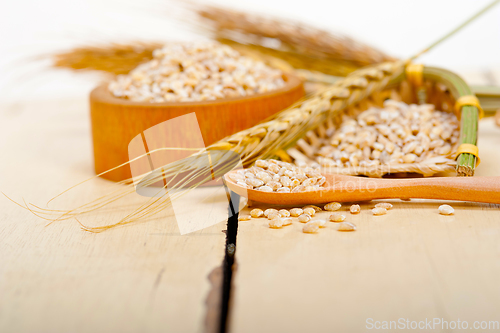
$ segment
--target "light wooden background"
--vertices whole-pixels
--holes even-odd
[[[500,205],[464,203],[451,203],[455,209],[455,216],[439,216],[437,209],[442,202],[416,199],[409,202],[392,200],[394,207],[384,216],[373,216],[370,210],[376,202],[361,204],[361,213],[355,216],[346,211],[347,220],[359,226],[357,232],[345,233],[335,231],[332,223],[315,235],[301,233],[302,223],[296,223],[281,230],[268,229],[264,218],[239,223],[237,250],[237,268],[234,284],[235,295],[231,324],[232,332],[366,332],[366,319],[371,318],[375,321],[397,321],[401,318],[417,321],[438,318],[448,321],[468,321],[471,327],[475,321],[500,321]],[[492,119],[485,119],[480,124],[479,146],[482,162],[476,171],[476,176],[500,176],[500,128],[494,125]],[[436,326],[435,332],[452,332]],[[318,215],[327,218],[328,214],[323,212]],[[341,209],[347,211],[349,204]]]
[[[360,228],[355,233],[339,233],[330,225],[316,235],[302,234],[299,222],[280,230],[267,229],[265,220],[241,221],[238,236],[230,329],[234,332],[365,332],[365,319],[383,320],[441,318],[448,320],[500,320],[500,207],[495,205],[455,203],[456,216],[446,217],[437,214],[438,202],[417,200],[410,202],[396,202],[387,216],[373,217],[367,211],[374,203],[362,204],[362,214],[348,218]],[[45,222],[0,195],[0,332],[205,332],[206,299],[212,287],[208,276],[221,265],[224,251],[224,223],[181,237],[173,220],[165,219],[132,225],[97,234],[82,231],[76,221],[59,222],[46,227]],[[0,106],[0,190],[14,199],[44,205],[48,199],[77,182],[92,175],[91,149],[86,100],[57,101]],[[479,146],[483,160],[476,175],[500,175],[500,129],[487,119],[482,121]],[[90,187],[59,202],[71,206],[79,203],[94,191],[106,188],[107,181],[98,180]],[[114,219],[114,213],[107,213],[101,219]]]
[[[225,240],[225,222],[185,236],[180,235],[175,220],[166,219],[133,225],[98,234],[82,231],[76,220],[59,222],[46,227],[45,221],[18,207],[0,194],[0,332],[201,332],[205,330],[206,299],[211,289],[209,274],[222,264]],[[0,191],[21,202],[25,200],[43,206],[49,199],[63,190],[93,175],[87,101],[83,100],[19,104],[0,108]],[[76,206],[85,202],[85,195],[106,188],[109,182],[99,179],[88,188],[75,194],[70,193],[58,202],[68,206]],[[113,221],[117,214],[108,213],[99,219]]]

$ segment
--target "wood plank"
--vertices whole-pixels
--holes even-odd
[[[362,203],[360,215],[347,214],[348,220],[358,225],[358,231],[350,233],[335,232],[332,222],[317,234],[305,234],[301,232],[302,224],[297,222],[280,230],[269,229],[264,218],[239,223],[236,255],[237,269],[235,274],[231,326],[232,332],[366,332],[368,318],[378,321],[396,321],[401,318],[417,321],[439,318],[449,321],[466,320],[470,326],[476,321],[499,321],[500,295],[500,205],[461,203],[451,203],[455,209],[455,216],[440,216],[437,211],[440,202],[425,200],[413,200],[409,202],[393,200],[394,208],[385,216],[372,216],[370,210],[376,202]],[[480,122],[479,150],[483,160],[476,174],[500,176],[499,165],[500,128],[494,126],[491,118]],[[435,332],[449,331],[437,325]]]
[[[97,234],[82,231],[76,221],[58,222],[46,227],[44,222],[0,195],[0,332],[205,332],[206,299],[212,286],[207,276],[222,264],[225,240],[225,222],[193,233],[181,236],[173,218],[155,220],[123,227]],[[70,186],[93,175],[91,145],[87,102],[78,100],[20,104],[0,107],[0,190],[16,200],[43,204],[50,198]],[[99,179],[77,195],[70,194],[59,200],[59,204],[74,206],[82,203],[82,199],[107,187],[110,182]],[[115,213],[109,212],[99,218],[114,221]],[[85,222],[92,224],[92,217]]]

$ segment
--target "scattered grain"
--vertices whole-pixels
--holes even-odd
[[[282,217],[286,218],[290,217],[290,212],[288,210],[284,209],[281,209],[278,211],[281,216]]]
[[[264,214],[265,217],[268,217],[270,213],[278,213],[278,210],[271,208],[267,209],[266,209],[263,214]]]
[[[342,205],[338,202],[331,202],[324,206],[324,209],[327,211],[336,211],[340,209]]]
[[[336,230],[346,232],[352,231],[354,231],[357,229],[356,227],[353,223],[349,222],[342,222],[338,224],[338,229]]]
[[[292,208],[290,211],[290,215],[293,217],[297,217],[303,214],[303,210],[300,208]]]
[[[256,208],[250,211],[250,213],[251,217],[256,218],[262,217],[264,214],[264,212],[260,209]]]
[[[272,212],[270,212],[267,217],[269,220],[282,217],[280,213],[276,211],[276,212],[274,211]]]
[[[450,215],[454,214],[454,208],[449,205],[445,204],[440,206],[438,210],[440,214],[445,215]]]
[[[350,209],[350,213],[352,214],[356,214],[360,213],[360,206],[358,204],[354,204],[352,205],[351,205]]]
[[[270,219],[268,223],[270,228],[275,228],[273,229],[281,228],[283,225],[283,220],[281,218],[277,217],[278,218]]]
[[[387,209],[386,209],[382,207],[376,207],[372,209],[373,216],[374,215],[385,215],[387,213]]]
[[[330,221],[335,222],[341,222],[345,221],[346,217],[346,216],[340,213],[334,213],[329,217]]]
[[[299,216],[298,217],[298,221],[304,223],[306,223],[310,221],[311,220],[311,216],[307,214],[303,214]]]
[[[315,212],[319,212],[323,210],[319,207],[314,205],[307,205],[305,206],[301,209],[312,208],[315,210]]]
[[[312,217],[314,216],[316,212],[314,208],[310,207],[307,207],[303,209],[303,213],[308,215]]]
[[[309,222],[304,225],[302,230],[303,230],[304,233],[315,233],[319,230],[319,226],[318,225],[314,223]]]
[[[379,207],[387,209],[385,210],[389,210],[394,206],[391,203],[383,202],[379,203],[378,202],[375,206],[376,208]]]
[[[318,225],[318,227],[322,228],[326,228],[326,220],[322,219],[315,219],[317,220],[313,220],[307,223],[310,223]]]

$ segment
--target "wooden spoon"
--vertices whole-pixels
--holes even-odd
[[[238,185],[229,179],[226,174],[225,178],[227,186],[233,191],[254,201],[272,204],[293,205],[316,204],[331,202],[367,201],[375,199],[413,198],[451,200],[500,204],[500,177],[439,177],[404,179],[380,179],[329,174],[323,174],[326,178],[325,189],[316,191],[289,193],[265,192],[247,189]]]

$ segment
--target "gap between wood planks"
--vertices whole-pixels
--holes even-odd
[[[232,191],[227,190],[229,202],[228,211],[228,218],[225,232],[226,236],[225,249],[225,255],[221,266],[216,268],[209,274],[208,278],[211,284],[211,289],[206,299],[207,310],[205,318],[205,322],[204,333],[226,333],[229,326],[229,318],[231,303],[232,279],[235,266],[235,258],[236,244],[238,224],[238,209],[240,201],[240,196]]]

